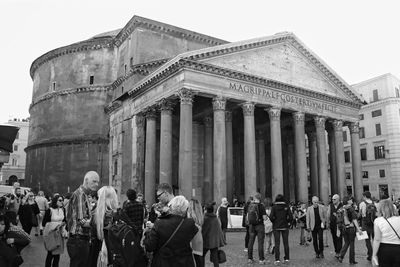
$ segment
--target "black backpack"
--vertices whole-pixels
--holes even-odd
[[[252,225],[256,225],[260,223],[260,218],[259,207],[258,203],[251,203],[248,208],[247,218],[248,224]]]
[[[372,201],[372,203],[367,203],[369,202],[364,201],[366,205],[366,213],[365,222],[367,226],[372,226],[374,225],[374,221],[377,216],[376,215],[377,210],[375,205]]]
[[[118,210],[118,212],[113,216],[111,224],[108,227],[108,249],[111,255],[113,266],[121,266],[125,267],[132,266],[147,266],[147,259],[143,248],[140,243],[141,237],[138,231],[130,226],[130,220],[122,210]]]

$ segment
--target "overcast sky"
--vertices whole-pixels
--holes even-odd
[[[293,32],[314,52],[348,83],[353,84],[390,72],[400,79],[400,2],[393,0],[378,1],[362,0],[309,1],[305,0],[249,0],[245,1],[229,0],[162,0],[156,1],[140,0],[0,0],[0,75],[1,79],[0,96],[0,123],[12,118],[25,118],[29,116],[28,108],[32,100],[32,81],[29,74],[30,65],[36,58],[55,48],[90,38],[99,33],[121,28],[135,15],[141,16],[229,41],[237,41],[272,35],[278,32],[286,31]]]

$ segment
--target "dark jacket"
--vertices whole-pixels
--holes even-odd
[[[223,234],[221,228],[220,223],[217,217],[214,213],[205,213],[204,218],[203,226],[202,226],[203,248],[209,249],[216,248],[224,246],[224,241]]]
[[[287,203],[281,202],[277,202],[272,206],[271,210],[270,219],[272,221],[273,225],[273,229],[288,229],[289,227],[289,223],[292,221],[293,217],[289,207]]]
[[[36,217],[36,215],[40,213],[39,207],[35,201],[33,204],[29,204],[27,201],[26,203],[20,206],[18,213],[20,220],[22,225],[31,226],[38,226],[38,221]]]
[[[183,266],[188,267],[194,267],[195,265],[193,258],[190,242],[196,234],[198,230],[193,219],[189,218],[184,218],[177,215],[168,214],[164,216],[160,216],[150,231],[145,234],[144,244],[147,251],[154,252],[153,258],[151,266],[154,267],[158,266],[163,267],[179,267]],[[166,246],[163,247],[178,226],[182,219],[185,220],[176,233]]]

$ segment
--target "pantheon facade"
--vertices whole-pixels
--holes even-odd
[[[358,116],[362,101],[347,83],[292,33],[285,32],[266,37],[237,42],[229,42],[162,23],[134,16],[124,28],[96,36],[91,39],[52,51],[35,60],[30,71],[34,81],[34,94],[31,106],[31,132],[27,150],[28,158],[26,177],[35,176],[30,182],[43,181],[49,188],[65,190],[65,184],[78,186],[85,170],[100,168],[100,162],[107,165],[102,174],[102,183],[114,185],[122,196],[131,187],[143,192],[148,203],[154,203],[157,184],[164,182],[170,183],[177,194],[198,198],[204,203],[214,200],[219,202],[222,197],[245,199],[259,191],[265,197],[275,198],[276,194],[284,194],[288,200],[307,202],[311,195],[318,195],[325,203],[332,193],[346,194],[343,142],[343,127],[349,127],[351,134],[353,189],[356,199],[361,197],[362,187]],[[37,164],[42,164],[35,156],[49,162],[61,156],[54,151],[67,152],[58,165],[41,172]],[[73,168],[76,158],[80,159],[79,168]],[[46,181],[47,174],[53,178]]]

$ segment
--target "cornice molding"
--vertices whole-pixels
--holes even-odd
[[[367,111],[368,109],[372,109],[376,108],[381,107],[386,104],[400,104],[400,98],[392,97],[388,98],[387,98],[380,100],[379,100],[375,102],[369,103],[365,105],[363,105],[360,111]]]
[[[108,91],[112,88],[108,85],[103,85],[105,86],[88,86],[75,88],[71,88],[63,90],[47,93],[34,99],[30,105],[29,110],[38,103],[49,100],[55,97],[73,94],[87,93],[99,91]]]
[[[121,107],[122,107],[122,101],[117,100],[115,101],[114,101],[107,105],[104,109],[105,113],[109,115],[113,112]]]
[[[68,139],[56,140],[49,140],[36,143],[32,144],[27,144],[29,145],[25,148],[25,152],[27,152],[33,149],[44,147],[61,146],[65,145],[80,144],[90,143],[99,144],[106,144],[110,143],[108,138],[100,137],[93,137],[89,136],[89,137],[85,136],[85,137],[72,138]]]

